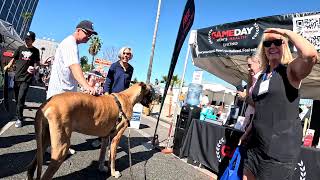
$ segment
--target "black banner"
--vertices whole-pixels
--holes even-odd
[[[188,157],[188,159],[193,160],[199,162],[209,168],[220,176],[224,171],[228,164],[231,158],[239,140],[243,132],[230,128],[221,126],[208,122],[194,119],[191,124],[182,147],[180,155],[183,157]],[[302,147],[299,161],[297,163],[293,179],[296,180],[303,179],[314,180],[318,180],[320,176],[320,149]]]
[[[188,0],[185,6],[185,7],[181,21],[177,37],[175,44],[173,53],[169,70],[167,77],[167,81],[165,87],[159,114],[158,116],[157,125],[156,125],[154,137],[155,137],[159,120],[160,116],[167,93],[174,71],[180,52],[181,48],[188,33],[193,23],[195,14],[195,7],[194,0]]]
[[[271,16],[260,18],[253,19],[220,25],[210,27],[197,30],[197,38],[199,57],[216,56],[243,55],[247,55],[251,54],[255,52],[259,42],[265,29],[272,27],[274,28],[293,29],[293,18],[297,17],[301,17],[309,15],[317,14],[320,12],[315,12],[311,13],[299,13],[284,15]],[[320,26],[320,22],[318,22],[319,27]]]

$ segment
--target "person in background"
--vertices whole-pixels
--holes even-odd
[[[252,92],[253,88],[255,85],[256,81],[260,75],[261,73],[260,67],[260,63],[258,59],[256,57],[252,56],[248,56],[247,58],[248,68],[248,73],[249,71],[248,78],[248,82],[247,86],[246,91],[241,92],[239,91],[238,93],[239,95],[248,105],[245,112],[245,116],[244,123],[241,130],[245,131],[246,127],[250,124],[251,120],[254,115],[255,110],[254,107],[254,103],[252,99]]]
[[[104,92],[107,93],[117,93],[129,88],[129,87],[134,69],[128,62],[132,59],[133,55],[132,49],[129,47],[122,47],[118,53],[118,56],[119,60],[111,65],[108,72],[104,85]]]
[[[129,88],[129,87],[134,69],[129,63],[133,56],[133,52],[131,48],[129,47],[123,47],[118,51],[118,56],[119,60],[111,65],[108,72],[104,85],[104,93],[106,94],[117,93]],[[93,140],[92,145],[94,147],[98,147],[101,145],[101,141],[98,139],[94,141]]]
[[[53,60],[47,95],[47,99],[51,98],[52,96],[66,92],[76,92],[78,87],[78,83],[83,87],[85,92],[92,95],[96,94],[95,88],[89,85],[86,80],[83,74],[80,64],[78,48],[78,44],[85,43],[90,39],[92,35],[97,35],[93,28],[93,23],[87,20],[83,20],[77,25],[74,33],[63,40],[58,46],[56,50],[54,61]],[[76,152],[72,149],[68,149],[70,154],[74,154]],[[47,150],[47,152],[50,152],[50,146]]]
[[[97,78],[97,76],[95,75],[89,74],[87,78],[87,79],[89,86],[93,87],[94,89],[95,87],[96,93],[97,95],[101,95],[103,94],[103,90],[101,86],[100,87],[100,83],[98,83]],[[83,89],[82,87],[82,91],[86,91]]]
[[[26,33],[25,44],[21,46],[15,51],[13,59],[4,67],[4,71],[10,68],[14,63],[16,66],[14,81],[14,91],[16,103],[16,118],[15,127],[18,128],[22,127],[23,123],[23,108],[24,110],[26,96],[33,77],[36,71],[39,67],[40,61],[40,55],[39,51],[36,47],[32,46],[36,36],[34,32],[30,31]]]
[[[275,28],[270,28],[265,30],[257,50],[257,56],[261,62],[261,68],[262,72],[255,85],[252,91],[252,96],[255,106],[255,117],[251,124],[251,137],[248,144],[247,156],[244,161],[244,171],[243,179],[248,180],[291,179],[301,150],[302,130],[299,118],[299,91],[302,80],[309,75],[313,67],[318,62],[318,55],[314,46],[304,38],[298,34],[290,30]],[[297,49],[297,56],[293,58],[288,45],[289,40]]]
[[[185,93],[180,93],[179,98],[180,107],[182,107],[184,105],[185,97]]]
[[[205,95],[201,98],[201,103],[200,101],[201,108],[205,107],[209,105],[209,99],[207,94]]]

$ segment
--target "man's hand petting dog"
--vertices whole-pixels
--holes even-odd
[[[91,95],[96,95],[97,93],[96,89],[90,86],[86,86],[88,87],[84,87],[84,92]]]

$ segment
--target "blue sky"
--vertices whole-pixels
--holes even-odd
[[[52,38],[59,42],[69,35],[73,33],[77,24],[82,20],[87,19],[92,21],[96,30],[103,42],[101,53],[112,46],[119,48],[123,46],[129,46],[133,48],[134,52],[134,56],[130,63],[135,68],[133,77],[136,77],[140,81],[145,81],[151,52],[151,47],[158,2],[157,0],[90,0],[58,0],[52,1],[40,0],[33,19],[30,30],[35,31],[38,38],[47,37]],[[250,0],[233,0],[225,1],[203,0],[195,0],[195,4],[196,10],[194,23],[192,29],[198,29],[220,24],[267,16],[299,12],[314,11],[320,11],[320,4],[319,0],[270,0],[266,1]],[[154,82],[155,78],[161,79],[162,75],[167,75],[171,59],[172,53],[178,30],[183,10],[186,0],[162,0],[161,11],[153,64],[151,81]],[[181,77],[187,49],[188,36],[181,50],[174,74],[178,74]],[[205,72],[203,79],[206,82],[220,83],[231,87],[227,83],[211,74]],[[186,83],[191,82],[193,71],[199,69],[192,65],[190,57],[185,77]],[[87,55],[91,60],[91,56],[88,53],[88,44],[83,44],[79,46],[80,48],[80,56]]]

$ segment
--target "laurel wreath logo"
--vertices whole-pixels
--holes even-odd
[[[253,37],[251,38],[254,39],[258,36],[260,29],[257,23],[254,23],[254,28],[255,26],[256,31]]]
[[[213,44],[211,37],[211,32],[212,34],[213,29],[209,29],[211,30],[208,32],[208,42],[211,44]]]
[[[221,158],[220,151],[222,145],[225,141],[223,137],[218,141],[218,142],[216,146],[216,154],[219,164],[221,162]]]
[[[305,180],[306,178],[306,168],[303,161],[301,159],[300,163],[297,163],[299,167],[300,171],[300,180]]]

